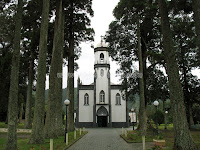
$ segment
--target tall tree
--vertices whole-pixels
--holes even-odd
[[[74,4],[72,0],[70,0],[69,7],[69,14],[70,12],[69,18],[70,22],[69,27],[69,47],[68,64],[68,69],[67,86],[67,97],[70,101],[70,103],[69,108],[67,114],[68,112],[68,118],[69,116],[68,123],[67,121],[69,131],[74,131],[74,54],[75,56],[74,51],[74,33],[73,25],[74,23]]]
[[[189,130],[187,120],[185,107],[184,102],[184,97],[182,88],[179,76],[178,67],[175,56],[175,51],[173,41],[172,33],[170,29],[170,25],[168,16],[168,12],[167,5],[165,0],[160,0],[158,1],[159,5],[159,11],[161,18],[161,22],[163,38],[164,55],[166,63],[166,69],[169,81],[170,97],[170,99],[172,103],[173,119],[174,129],[174,137],[175,135],[174,144],[174,149],[177,150],[181,150],[179,149],[186,150],[190,149],[193,150],[197,150],[197,148],[194,143]]]
[[[38,68],[37,75],[36,95],[35,106],[34,113],[34,117],[32,130],[31,137],[29,143],[33,144],[44,143],[44,130],[43,132],[44,126],[44,122],[45,96],[45,88],[46,68],[46,57],[47,45],[48,29],[49,9],[49,0],[43,0],[42,20],[41,24],[40,35],[39,54]]]
[[[68,127],[69,131],[73,131],[74,129],[74,71],[76,67],[75,64],[75,60],[78,58],[77,51],[80,51],[79,44],[84,41],[92,41],[94,32],[92,28],[90,28],[90,21],[91,23],[89,16],[93,16],[93,11],[91,7],[92,3],[92,0],[69,0],[64,3],[65,11],[65,50],[64,57],[67,58],[68,62],[68,71],[67,92],[67,97],[70,101],[70,103],[68,111]]]
[[[193,69],[197,67],[196,64],[197,49],[195,48],[197,47],[193,39],[195,39],[194,23],[192,18],[188,15],[183,12],[181,14],[180,12],[180,17],[173,18],[171,22],[172,22],[173,27],[174,39],[177,49],[176,47],[176,54],[181,75],[181,81],[183,89],[185,102],[187,118],[188,118],[188,122],[190,126],[194,124],[193,120],[192,109],[192,105],[194,101],[192,98],[191,92],[189,91],[192,91],[191,86],[191,81],[194,77],[191,72],[192,70]]]
[[[145,91],[141,91],[144,95],[144,100],[142,95],[140,100],[143,101],[147,104],[147,87],[146,82],[147,78],[147,64],[146,66],[147,58],[147,51],[154,49],[156,49],[152,43],[155,42],[157,37],[153,34],[152,30],[156,30],[154,28],[155,24],[153,20],[156,15],[155,3],[154,5],[151,0],[146,1],[142,1],[136,0],[137,1],[125,0],[120,0],[120,1],[113,11],[115,16],[117,20],[111,23],[109,28],[107,41],[111,42],[110,43],[111,51],[111,55],[115,60],[119,62],[120,65],[124,64],[132,64],[132,61],[138,61],[136,60],[142,61],[140,72],[143,68],[142,75],[143,80],[141,84],[141,78],[140,80],[141,85],[145,87],[140,89]],[[141,53],[142,59],[139,58],[139,49],[138,45],[139,39],[135,40],[137,35],[139,35],[141,40],[140,43]],[[133,67],[128,68],[130,74],[134,74]],[[140,27],[138,30],[138,22],[137,24],[138,16],[140,19]],[[140,33],[138,34],[137,29]],[[143,116],[145,113],[140,115]],[[125,81],[121,83],[126,83]],[[139,128],[140,130],[140,123]],[[140,112],[143,113],[143,111]]]
[[[50,83],[48,100],[48,104],[46,120],[45,125],[45,137],[52,138],[56,138],[64,133],[62,121],[62,75],[63,55],[63,45],[64,39],[63,34],[64,36],[63,29],[63,9],[62,0],[60,0],[56,2],[56,18],[55,22],[54,33],[53,46],[51,63],[50,74]]]
[[[21,31],[22,22],[23,4],[23,0],[18,0],[18,4],[17,11],[15,18],[15,29],[14,42],[13,49],[14,49],[13,53],[12,62],[10,88],[9,96],[8,113],[8,132],[7,137],[6,150],[16,150],[17,148],[17,135],[16,130],[18,114],[18,91],[19,75],[19,71],[20,53],[20,49]]]
[[[32,100],[33,82],[35,78],[35,66],[34,62],[37,58],[39,50],[38,48],[39,46],[39,39],[40,29],[39,29],[41,22],[42,6],[42,2],[37,0],[30,0],[32,1],[28,1],[26,6],[25,9],[26,13],[24,13],[23,20],[23,38],[25,39],[27,39],[22,41],[24,48],[24,56],[27,60],[26,64],[30,65],[27,67],[28,77],[27,76],[28,83],[27,87],[26,104],[25,120],[24,127],[27,128],[31,128],[32,126],[32,107],[33,103]]]
[[[32,127],[32,115],[31,117],[32,109],[32,91],[33,81],[34,63],[33,52],[31,52],[31,56],[29,68],[28,79],[28,86],[27,90],[26,105],[25,116],[25,120],[24,127],[28,129]]]
[[[142,137],[143,141],[143,150],[147,149],[145,147],[145,140],[147,125],[147,120],[145,104],[145,91],[144,82],[143,61],[141,44],[140,21],[139,16],[137,19],[137,30],[138,46],[138,50],[139,66],[139,71],[140,75],[139,82],[139,87],[140,91],[139,89],[140,101],[140,108],[139,113],[140,111],[139,118],[140,122],[143,122],[140,125],[139,132]]]

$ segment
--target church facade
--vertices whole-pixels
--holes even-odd
[[[101,42],[94,50],[95,61],[94,64],[94,83],[90,85],[82,85],[78,79],[77,93],[78,107],[76,111],[76,126],[79,127],[127,127],[128,125],[127,109],[126,100],[122,99],[122,94],[120,90],[121,85],[116,85],[111,83],[110,75],[110,71],[109,52],[107,47],[105,43]]]

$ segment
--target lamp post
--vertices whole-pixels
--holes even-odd
[[[65,131],[65,141],[63,142],[66,142],[67,134],[68,134],[67,129],[67,108],[70,103],[70,100],[66,99],[64,102],[64,103],[66,106],[66,118]]]
[[[132,114],[132,119],[133,131],[134,129],[134,122],[133,117],[134,119],[133,115],[134,109],[132,108],[131,110]]]
[[[156,108],[156,131],[158,135],[158,124],[157,111],[159,103],[156,99],[154,102],[155,103],[153,103]]]
[[[167,117],[168,111],[166,109],[165,114],[165,129],[167,129]]]

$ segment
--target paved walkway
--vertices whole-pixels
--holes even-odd
[[[88,132],[88,134],[86,135],[69,148],[68,150],[142,150],[142,144],[140,143],[133,143],[129,144],[125,142],[122,138],[120,138],[121,129],[119,128],[92,128],[90,129],[86,129]],[[152,143],[146,143],[147,148],[151,148],[150,147]]]
[[[31,133],[31,129],[17,129],[17,132],[26,133]],[[8,132],[8,128],[0,128],[0,132]]]

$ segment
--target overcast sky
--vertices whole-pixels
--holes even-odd
[[[94,12],[94,16],[91,20],[91,24],[95,31],[94,46],[95,47],[101,40],[101,36],[105,34],[108,29],[109,25],[114,19],[113,14],[112,12],[116,5],[118,4],[119,0],[93,0],[92,9],[93,7]],[[79,60],[77,61],[80,68],[79,69],[76,73],[75,75],[76,79],[79,74],[80,78],[81,79],[83,84],[91,84],[94,80],[93,73],[94,75],[94,49],[90,47],[91,45],[91,43],[84,43],[81,45],[82,49],[82,54]],[[117,69],[117,66],[115,62],[111,62],[111,67],[110,65],[111,71],[111,81],[114,83],[118,83],[118,78],[115,77],[115,73]]]
[[[94,17],[91,18],[91,27],[94,29],[95,33],[94,42],[92,43],[87,42],[88,43],[83,43],[80,45],[82,49],[82,52],[80,57],[78,61],[77,62],[79,66],[79,70],[75,72],[75,87],[77,84],[77,80],[78,76],[79,76],[83,84],[89,84],[93,83],[94,79],[93,75],[94,73],[94,49],[90,47],[93,44],[95,48],[96,46],[99,42],[100,42],[101,38],[100,36],[105,35],[105,34],[108,29],[109,25],[114,19],[112,12],[116,5],[118,4],[119,0],[93,0],[92,8],[93,8],[94,13]],[[115,73],[118,67],[115,62],[111,62],[110,70],[111,74],[111,82],[115,83],[119,83],[119,79],[120,78],[116,77]],[[64,67],[63,72],[63,88],[67,88],[67,67]],[[47,76],[46,89],[50,88],[49,87],[49,81],[48,83],[49,78]]]

